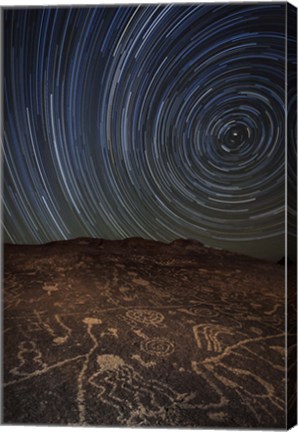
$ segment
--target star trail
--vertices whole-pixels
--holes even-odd
[[[111,239],[118,239],[137,236],[167,242],[179,238],[197,239],[206,244],[254,253],[263,248],[268,255],[283,251],[271,250],[284,236],[285,80],[285,3],[227,4],[155,5],[65,8],[5,9],[4,14],[4,183],[4,240],[13,243],[41,243],[84,236]]]

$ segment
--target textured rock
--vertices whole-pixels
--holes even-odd
[[[139,239],[112,241],[92,239],[78,239],[38,246],[4,246],[4,423],[107,425],[200,427],[285,427],[285,392],[284,267],[277,264],[207,247],[196,241],[178,240],[168,244]]]

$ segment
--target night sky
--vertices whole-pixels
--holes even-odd
[[[115,7],[8,9],[4,11],[4,173],[3,188],[4,242],[32,244],[81,237],[118,239],[136,236],[168,242],[178,238],[193,238],[209,245],[276,260],[284,255],[285,139],[284,113],[285,101],[285,3],[228,4],[207,4]]]

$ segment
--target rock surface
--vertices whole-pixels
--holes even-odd
[[[168,244],[139,239],[112,241],[83,238],[37,246],[4,246],[4,423],[23,424],[206,427],[230,427],[285,428],[285,351],[285,320],[284,267],[277,264],[206,247],[196,241],[178,240]]]

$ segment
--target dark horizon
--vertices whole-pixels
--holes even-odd
[[[185,238],[177,238],[166,242],[158,240],[142,238],[143,237],[130,237],[114,239],[109,238],[87,237],[81,236],[67,239],[62,239],[52,240],[48,242],[40,243],[18,243],[4,242],[3,245],[16,246],[16,247],[21,246],[43,246],[50,245],[56,243],[78,242],[83,241],[88,241],[92,242],[94,241],[111,242],[140,241],[154,243],[164,245],[171,245],[171,244],[179,241],[184,242],[194,243],[208,249],[212,249],[221,250],[225,252],[235,253],[237,255],[241,255],[271,262],[278,263],[285,258],[285,255],[279,255],[275,257],[269,258],[261,253],[255,255],[230,249],[221,248],[215,245],[208,245],[197,239]],[[293,257],[288,256],[288,261],[290,258],[290,262],[293,262]]]

